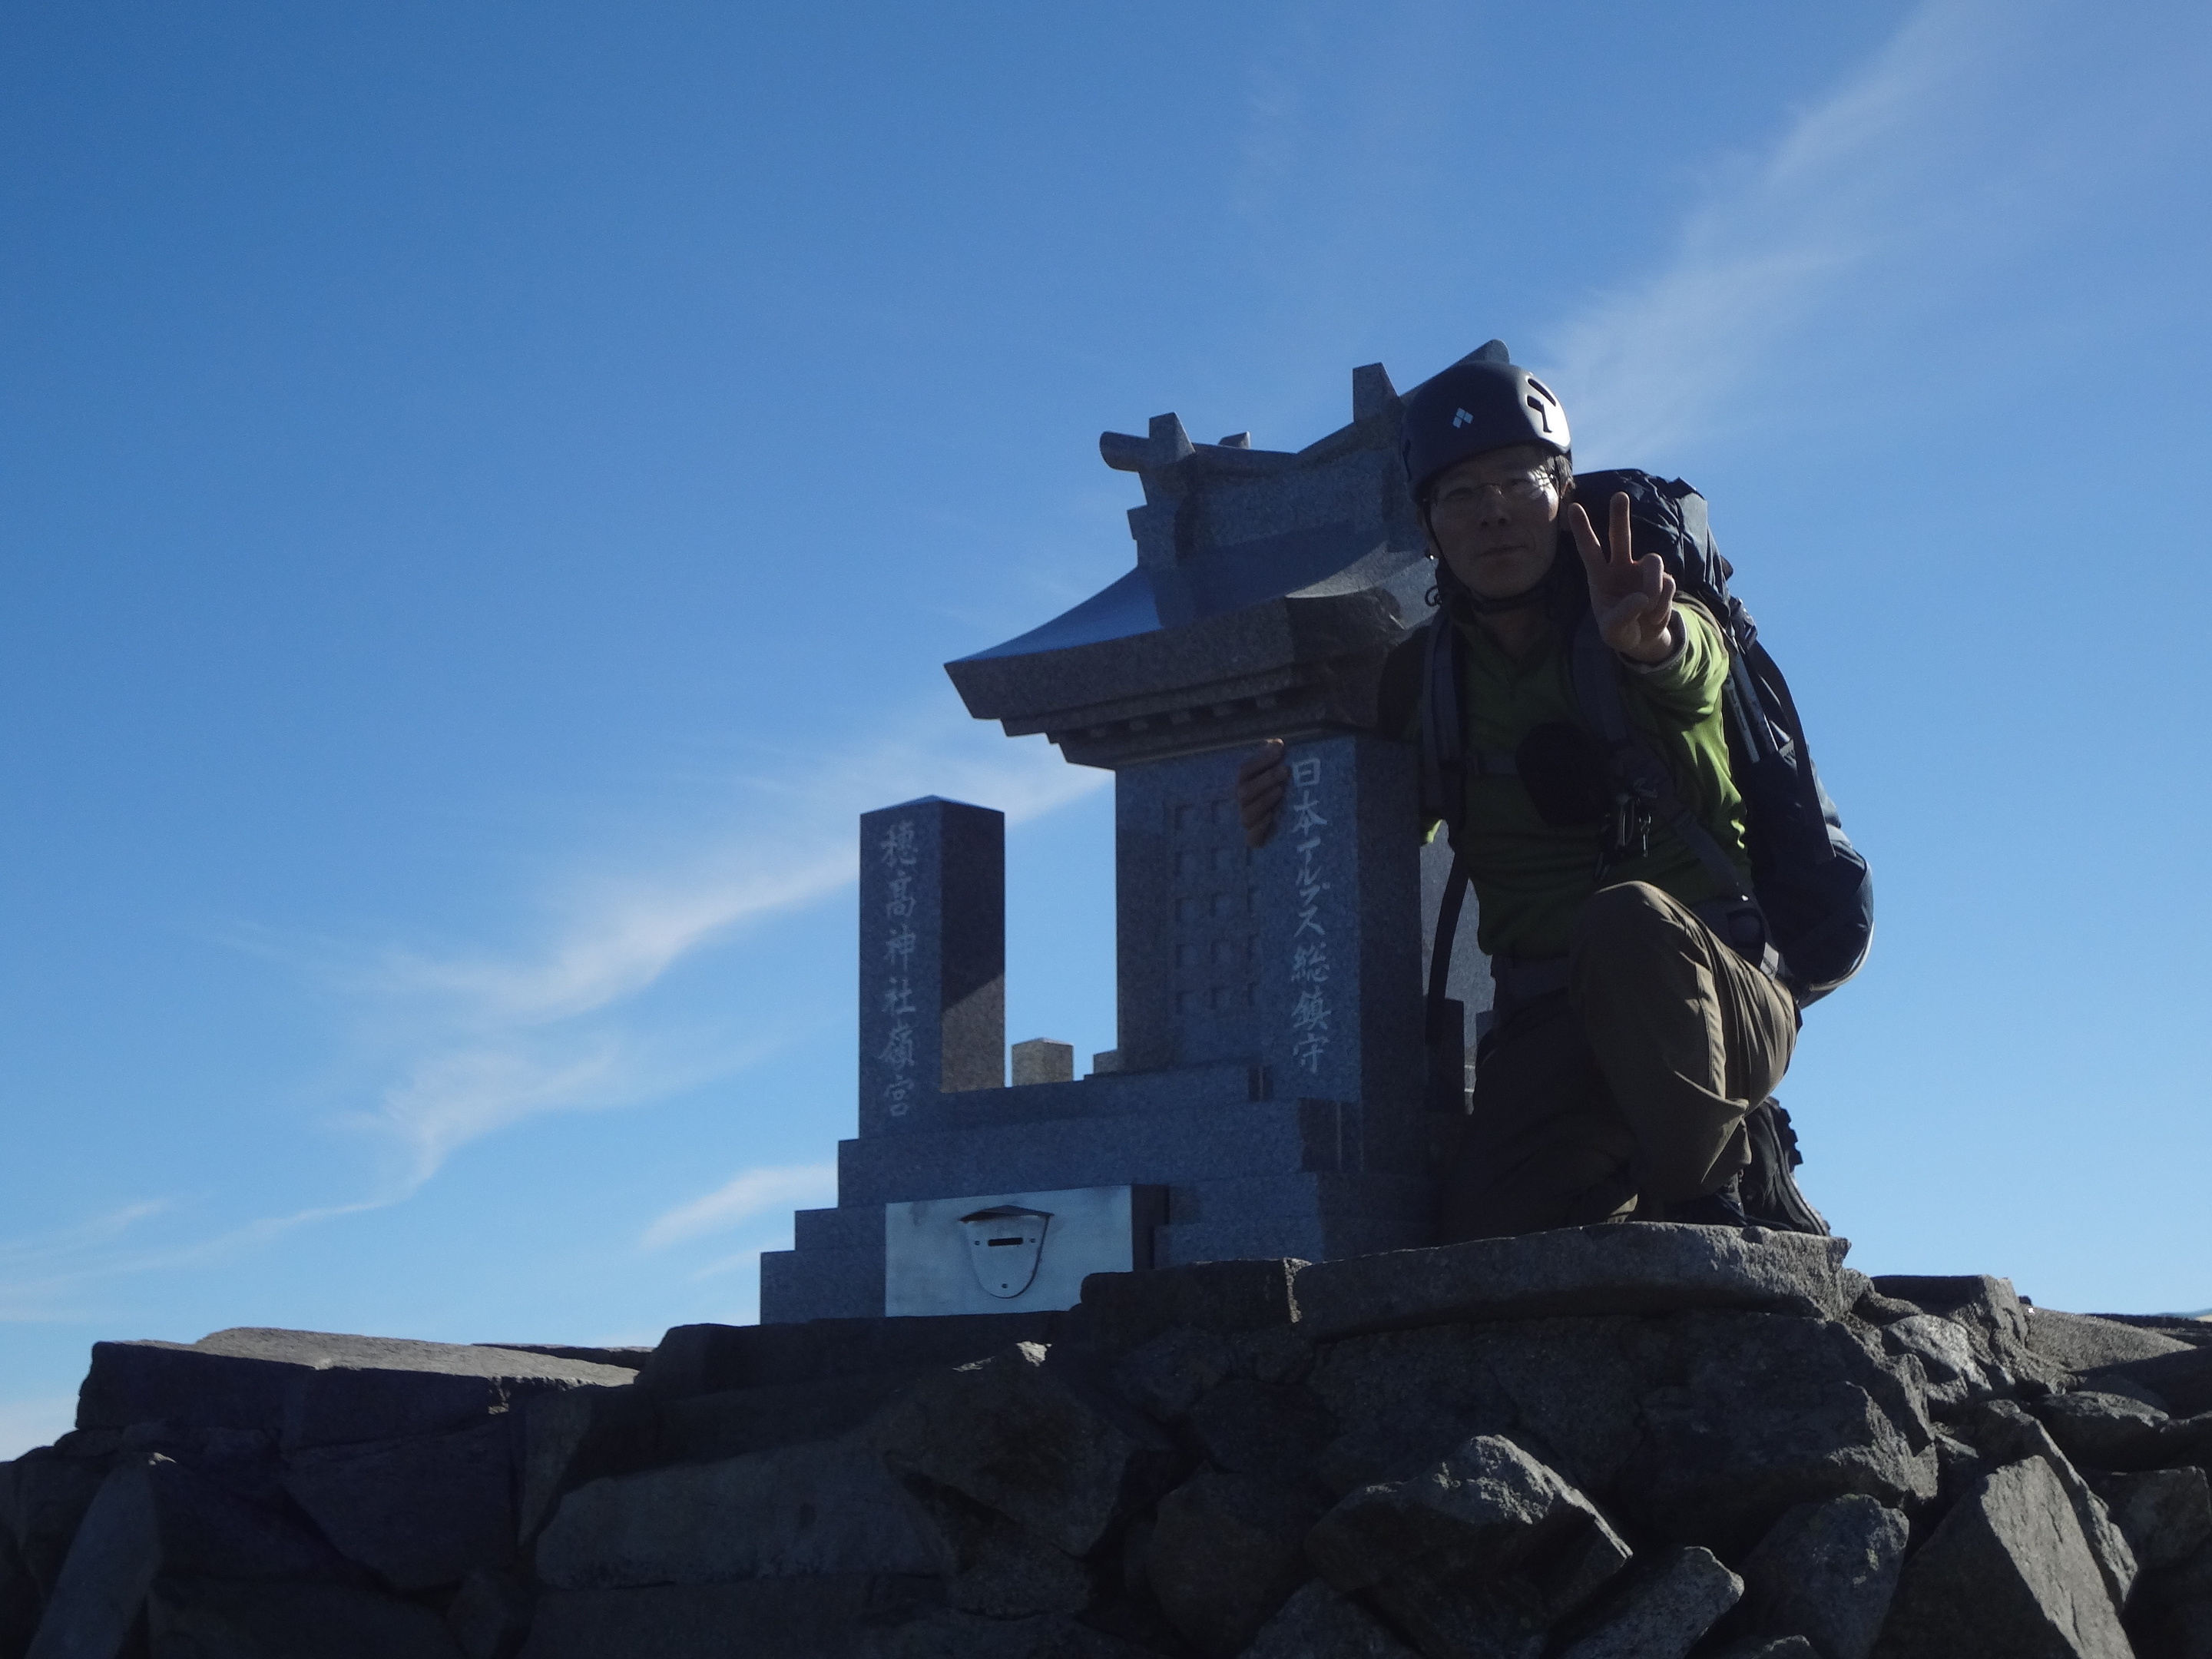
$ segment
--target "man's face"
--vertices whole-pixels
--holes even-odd
[[[1437,550],[1459,580],[1480,599],[1505,599],[1524,593],[1543,579],[1554,556],[1560,499],[1548,465],[1549,452],[1534,444],[1489,451],[1465,460],[1439,476],[1429,491],[1429,524]]]

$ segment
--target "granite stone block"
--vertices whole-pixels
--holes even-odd
[[[599,1400],[588,1392],[571,1391],[562,1394],[535,1396],[523,1403],[519,1478],[516,1483],[516,1534],[519,1543],[528,1543],[549,1518],[561,1493],[567,1488],[580,1453],[595,1425]]]
[[[930,797],[862,815],[860,908],[860,1122],[863,1135],[912,1115],[925,1121],[937,1095],[1001,1086],[1005,1082],[1004,816],[997,811]]]
[[[2166,1402],[2175,1417],[2185,1417],[2212,1411],[2212,1347],[2200,1347],[2135,1360],[2093,1371],[2084,1379],[2086,1387],[2095,1388],[2119,1379],[2142,1386]]]
[[[2045,1399],[2037,1403],[2038,1413],[2069,1459],[2087,1467],[2116,1470],[2135,1470],[2191,1464],[2212,1465],[2212,1412],[2179,1420],[2132,1396],[2089,1389]]]
[[[1042,1038],[1014,1042],[1010,1051],[1012,1082],[1017,1085],[1053,1085],[1074,1081],[1074,1049],[1072,1044]]]
[[[2028,1310],[2027,1341],[2035,1351],[2075,1372],[2087,1372],[2169,1353],[2189,1352],[2191,1345],[2161,1333],[2100,1318],[2035,1307]]]
[[[1168,1620],[1204,1655],[1228,1656],[1240,1651],[1311,1571],[1304,1560],[1302,1541],[1322,1508],[1301,1489],[1246,1474],[1204,1468],[1161,1499],[1146,1558],[1145,1579]]]
[[[1874,1651],[1879,1659],[2131,1659],[2132,1650],[2095,1561],[2079,1530],[2069,1498],[2048,1464],[2039,1457],[1997,1469],[1950,1511],[1905,1565],[1895,1600]]]
[[[1308,1485],[1307,1472],[1316,1455],[1334,1437],[1337,1427],[1333,1415],[1313,1392],[1300,1385],[1265,1382],[1247,1375],[1226,1377],[1200,1397],[1185,1414],[1186,1437],[1217,1469],[1291,1486]]]
[[[1122,1184],[1177,1184],[1201,1176],[1219,1179],[1360,1168],[1363,1139],[1358,1114],[1333,1101],[1279,1100],[1224,1107],[1196,1114],[1155,1114],[1110,1119],[1073,1119],[985,1130],[957,1130],[842,1140],[838,1147],[841,1203],[851,1206],[1003,1190],[1036,1190]]]
[[[2012,1464],[2028,1458],[2042,1458],[2058,1481],[2074,1510],[2079,1528],[2116,1606],[2125,1607],[2139,1572],[2138,1565],[2124,1535],[2114,1524],[2104,1504],[2081,1476],[2044,1425],[2012,1401],[1991,1400],[1958,1414],[1953,1427],[1991,1466]]]
[[[1978,1324],[1994,1333],[2027,1344],[2030,1340],[2029,1312],[2008,1279],[1985,1274],[1953,1275],[1876,1275],[1871,1281],[1875,1291],[1885,1297],[1911,1302],[1927,1311]]]
[[[1683,1547],[1638,1575],[1606,1611],[1599,1624],[1563,1649],[1559,1659],[1683,1659],[1718,1620],[1734,1606],[1742,1592],[1742,1582],[1706,1549]]]
[[[1168,1332],[1183,1328],[1226,1334],[1289,1327],[1299,1318],[1294,1284],[1305,1264],[1296,1260],[1225,1261],[1142,1273],[1096,1274],[1085,1281],[1082,1302],[1068,1316],[1068,1339],[1102,1356],[1128,1353]]]
[[[1297,1176],[1199,1182],[1170,1189],[1170,1220],[1155,1238],[1155,1262],[1162,1266],[1284,1255],[1316,1261],[1413,1248],[1433,1236],[1434,1188],[1424,1176],[1361,1173],[1318,1172]]]
[[[74,1537],[29,1650],[32,1659],[105,1659],[119,1653],[156,1577],[165,1573],[251,1579],[337,1578],[346,1569],[320,1538],[280,1509],[246,1502],[197,1472],[159,1453],[128,1455],[107,1474]]]
[[[575,1387],[616,1388],[630,1384],[635,1370],[509,1348],[244,1328],[216,1333],[193,1344],[143,1341],[97,1343],[79,1398],[80,1427],[112,1426],[164,1419],[190,1426],[255,1429],[281,1434],[287,1446],[300,1446],[435,1432],[465,1425],[526,1395]]]
[[[1415,1652],[1370,1613],[1316,1579],[1295,1592],[1267,1622],[1245,1652],[1245,1659],[1414,1659]]]
[[[1053,1311],[916,1318],[855,1317],[799,1324],[741,1326],[704,1324],[675,1327],[667,1333],[638,1382],[641,1394],[657,1402],[740,1389],[817,1383],[849,1376],[892,1371],[913,1374],[975,1362],[1023,1340],[1048,1345],[1058,1340],[1064,1315]]]
[[[2143,1573],[2154,1573],[2177,1565],[2212,1546],[2212,1493],[2204,1468],[2189,1467],[2130,1473],[2107,1473],[2089,1477],[2091,1485],[2128,1544]]]
[[[1090,1557],[1130,1513],[1153,1500],[1171,1481],[1181,1457],[1171,1443],[1146,1419],[1063,1366],[1048,1365],[1047,1348],[1023,1342],[980,1362],[923,1379],[866,1431],[894,1470],[935,1481],[1008,1518],[1067,1556]]]
[[[884,1260],[881,1243],[868,1249],[809,1249],[763,1252],[760,1263],[760,1311],[763,1323],[793,1323],[818,1320],[861,1318],[882,1315],[884,1304]],[[880,1208],[861,1212],[881,1217]]]
[[[1299,1297],[1310,1332],[1318,1339],[1434,1322],[1644,1311],[1701,1307],[1771,1310],[1836,1317],[1844,1312],[1846,1291],[1838,1270],[1849,1241],[1752,1228],[1735,1229],[1663,1224],[1636,1224],[1561,1229],[1518,1238],[1491,1239],[1317,1265],[1301,1275]]]
[[[1824,1659],[1867,1659],[1894,1594],[1910,1533],[1905,1516],[1863,1494],[1850,1494],[1821,1504],[1802,1505],[1786,1512],[1741,1565],[1747,1609],[1757,1629],[1805,1635]]]
[[[408,1593],[458,1583],[472,1569],[500,1570],[516,1549],[514,1430],[504,1416],[447,1434],[304,1449],[292,1456],[284,1478],[285,1490],[347,1558],[368,1568],[394,1589]]]
[[[1111,1072],[1068,1082],[1016,1085],[938,1097],[927,1113],[880,1125],[872,1133],[880,1135],[961,1128],[995,1129],[1009,1125],[1047,1122],[1058,1120],[1198,1110],[1269,1099],[1273,1091],[1266,1068],[1254,1062],[1230,1061],[1146,1073]]]
[[[1583,1494],[1509,1439],[1487,1436],[1471,1438],[1432,1468],[1402,1481],[1368,1486],[1347,1495],[1308,1534],[1306,1553],[1323,1577],[1340,1593],[1364,1592],[1428,1653],[1449,1659],[1535,1659],[1545,1649],[1547,1627],[1589,1602],[1631,1560],[1632,1550]]]
[[[51,1595],[77,1528],[104,1484],[110,1460],[108,1455],[72,1455],[64,1448],[76,1436],[70,1436],[58,1446],[36,1449],[0,1468],[7,1477],[0,1492],[7,1499],[7,1509],[0,1516],[24,1574],[39,1596]]]
[[[1851,1493],[1869,1494],[1887,1507],[1912,1511],[1937,1496],[1940,1468],[1932,1431],[1919,1395],[1842,1322],[1772,1313],[1692,1309],[1660,1322],[1639,1365],[1648,1381],[1640,1411],[1642,1435],[1611,1489],[1625,1522],[1674,1543],[1704,1545],[1737,1560],[1793,1505]]]
[[[1309,1216],[1332,1225],[1389,1219],[1416,1209],[1425,1212],[1434,1194],[1430,1182],[1421,1175],[1355,1169],[1190,1182],[1170,1188],[1167,1225],[1182,1226],[1291,1214]]]
[[[555,1589],[584,1589],[857,1571],[899,1575],[940,1574],[951,1566],[946,1544],[927,1511],[869,1447],[854,1439],[784,1447],[704,1463],[687,1463],[589,1483],[568,1494],[538,1541],[538,1576]]]
[[[946,1600],[952,1609],[995,1620],[1024,1620],[1041,1614],[1077,1614],[1099,1602],[1107,1575],[1097,1564],[1079,1561],[1036,1539],[1019,1528],[973,1505],[966,1505],[971,1522],[959,1537],[959,1570],[946,1580]]]
[[[802,1210],[794,1213],[794,1248],[801,1251],[833,1250],[866,1250],[880,1254],[884,1238],[884,1218],[880,1206]]]
[[[836,1376],[801,1383],[772,1384],[669,1401],[659,1406],[658,1451],[662,1459],[690,1462],[714,1461],[835,1437],[858,1427],[915,1377],[911,1370],[892,1370]]]

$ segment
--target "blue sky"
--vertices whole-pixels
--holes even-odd
[[[933,792],[1009,811],[1011,1035],[1112,1045],[1109,780],[967,720],[938,665],[1032,627],[1128,568],[1134,481],[1102,466],[1095,437],[1173,408],[1193,430],[1295,448],[1347,419],[1351,367],[1380,359],[1405,386],[1496,334],[1566,397],[1583,462],[1685,474],[1701,488],[1878,883],[1881,933],[1867,973],[1813,1013],[1784,1096],[1806,1135],[1805,1182],[1870,1271],[1996,1271],[2049,1306],[2154,1310],[2212,1304],[2206,1232],[2207,653],[2203,644],[2212,26],[2200,7],[1948,0],[1839,6],[1113,5],[70,4],[0,15],[0,1456],[59,1431],[91,1340],[265,1323],[462,1340],[648,1341],[672,1322],[752,1316],[757,1252],[784,1243],[793,1206],[830,1201],[835,1140],[853,1125],[853,822],[862,810]]]

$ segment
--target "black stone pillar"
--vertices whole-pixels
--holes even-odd
[[[1003,1085],[1005,1074],[1004,919],[1004,815],[993,810],[932,797],[864,814],[860,819],[860,1134],[927,1127],[939,1095]]]

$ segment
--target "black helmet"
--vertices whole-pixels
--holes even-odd
[[[1536,443],[1564,455],[1571,453],[1571,437],[1563,406],[1547,386],[1510,360],[1509,348],[1495,338],[1415,389],[1406,399],[1401,455],[1414,496],[1418,501],[1438,473],[1474,455],[1508,446]]]

